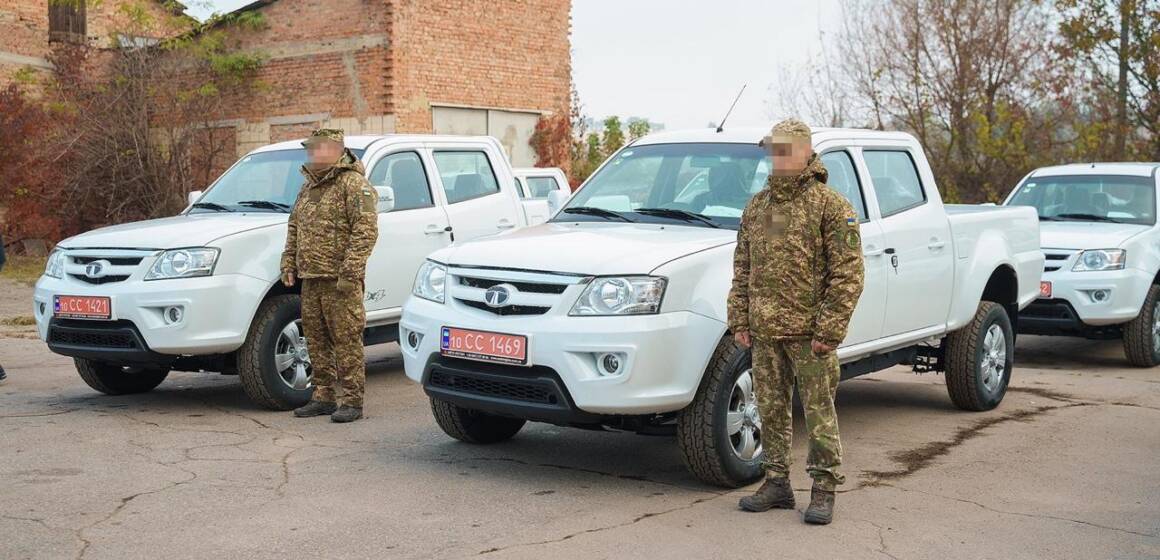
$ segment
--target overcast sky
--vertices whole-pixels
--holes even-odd
[[[728,122],[734,125],[768,125],[767,104],[769,89],[778,79],[779,66],[798,65],[820,50],[820,32],[834,28],[840,16],[837,0],[573,0],[573,75],[586,115],[599,119],[609,115],[645,117],[670,129],[700,127],[719,121],[744,83],[749,85]],[[246,4],[251,0],[197,0],[188,2],[190,14],[201,19],[216,11],[229,11]]]

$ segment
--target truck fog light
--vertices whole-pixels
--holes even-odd
[[[1104,289],[1094,290],[1090,292],[1090,296],[1094,302],[1098,303],[1102,303],[1106,301],[1110,298],[1110,290]]]
[[[171,324],[181,323],[184,314],[182,306],[172,306],[166,308],[164,311],[164,316],[166,323]]]
[[[597,360],[601,374],[611,376],[621,374],[624,362],[624,358],[621,354],[615,353],[606,353],[599,355]]]
[[[406,338],[408,346],[412,349],[418,349],[421,339],[417,332],[409,331]]]

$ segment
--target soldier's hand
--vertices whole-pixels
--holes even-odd
[[[282,275],[281,280],[285,287],[292,287],[295,283],[295,273],[286,271]]]
[[[811,346],[812,350],[815,354],[822,354],[831,352],[835,350],[835,347],[826,344],[813,339]]]
[[[748,348],[751,347],[751,337],[749,331],[745,330],[740,330],[735,333],[734,337],[737,342],[744,347]]]

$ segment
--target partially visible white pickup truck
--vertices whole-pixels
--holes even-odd
[[[1133,366],[1146,367],[1160,366],[1160,228],[1157,224],[1157,193],[1160,189],[1160,163],[1087,163],[1040,168],[1027,175],[1007,198],[1005,206],[1031,206],[1039,213],[1042,248],[1047,258],[1038,299],[1022,312],[1018,321],[1019,333],[1074,336],[1102,339],[1121,338],[1126,357]]]
[[[562,169],[553,167],[547,168],[513,168],[517,187],[524,201],[526,211],[529,217],[529,222],[538,223],[545,221],[557,212],[570,197],[571,191],[567,178]]]
[[[243,156],[204,193],[191,193],[191,206],[178,216],[97,229],[62,241],[49,258],[46,271],[36,285],[33,307],[39,334],[53,352],[72,357],[84,382],[108,395],[149,391],[164,380],[170,370],[238,373],[246,393],[257,403],[273,409],[290,409],[305,403],[310,395],[310,358],[300,329],[298,289],[281,286],[278,266],[285,239],[287,215],[304,179],[298,171],[306,157],[298,140],[265,146]],[[347,137],[346,144],[366,165],[369,181],[380,191],[379,237],[367,268],[365,300],[368,325],[364,340],[369,344],[397,340],[397,324],[415,274],[429,253],[450,244],[527,225],[526,209],[516,189],[513,173],[500,143],[492,137],[393,135]]]
[[[439,425],[449,436],[472,443],[492,443],[513,437],[528,420],[595,428],[609,427],[646,433],[676,431],[687,466],[703,481],[735,487],[760,477],[761,429],[748,350],[737,345],[726,327],[726,298],[731,285],[736,234],[744,205],[763,187],[770,170],[769,158],[758,144],[766,129],[709,130],[653,134],[626,146],[604,163],[549,223],[436,251],[421,269],[399,325],[406,375],[424,387]],[[1013,367],[1013,316],[1037,297],[1044,258],[1039,248],[1039,223],[1033,209],[943,205],[920,143],[905,133],[817,128],[812,143],[830,172],[828,184],[849,199],[859,216],[865,263],[865,288],[839,353],[844,379],[907,362],[925,370],[944,370],[951,401],[965,410],[988,410],[1003,399]]]

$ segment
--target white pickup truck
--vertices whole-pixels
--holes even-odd
[[[416,277],[413,297],[406,303],[399,331],[407,376],[425,387],[438,425],[450,436],[467,442],[490,443],[513,437],[527,421],[652,433],[675,431],[688,466],[702,481],[735,487],[760,477],[760,426],[748,351],[735,343],[726,327],[726,298],[731,284],[736,233],[744,205],[765,184],[771,162],[758,144],[766,129],[709,130],[653,134],[626,146],[604,163],[549,223],[433,252]],[[829,185],[850,199],[859,216],[865,261],[865,287],[839,355],[846,378],[907,362],[928,370],[945,370],[950,397],[961,409],[984,410],[997,406],[1005,393],[1013,365],[1012,316],[1037,297],[1044,258],[1038,243],[1038,219],[1032,209],[943,205],[921,145],[908,134],[859,130],[816,129],[812,142],[829,171]]]
[[[62,241],[53,252],[34,292],[34,313],[40,336],[53,352],[74,358],[80,377],[94,389],[111,395],[152,390],[173,370],[237,373],[247,394],[260,405],[284,410],[302,405],[311,395],[309,355],[300,329],[298,288],[284,288],[279,281],[279,257],[284,245],[288,212],[304,180],[298,170],[306,158],[299,141],[264,146],[241,158],[204,193],[190,193],[191,205],[178,216],[97,229]],[[370,181],[380,193],[379,237],[367,267],[365,301],[368,325],[366,344],[397,340],[397,324],[415,274],[430,252],[460,241],[528,225],[527,211],[516,189],[512,169],[499,141],[489,137],[393,135],[347,137],[346,144],[365,163]]]
[[[1007,198],[1005,206],[1031,206],[1039,213],[1042,247],[1046,257],[1039,298],[1022,312],[1017,323],[1021,333],[1109,339],[1121,338],[1128,361],[1139,368],[1160,365],[1160,228],[1157,224],[1157,193],[1160,188],[1160,163],[1091,163],[1048,167],[1035,170],[1026,176]]]

